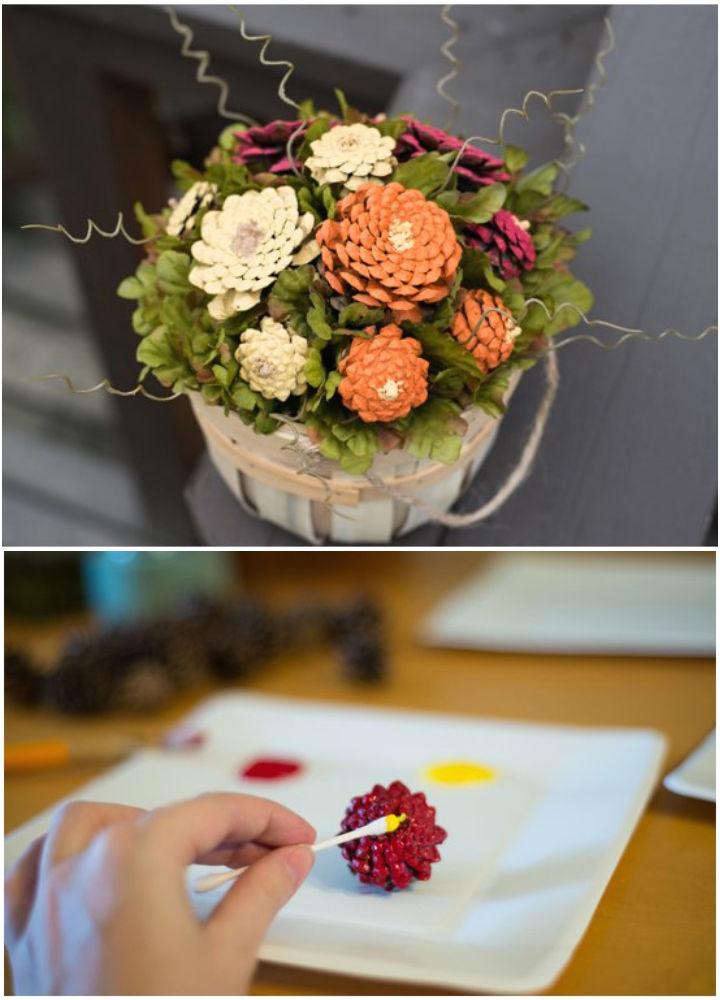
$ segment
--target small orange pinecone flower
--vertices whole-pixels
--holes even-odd
[[[481,289],[469,291],[461,288],[458,298],[459,307],[454,315],[451,328],[452,335],[474,356],[481,374],[487,374],[508,359],[513,349],[515,340],[521,331],[500,297]],[[483,316],[486,311],[498,309],[503,313],[492,311]]]
[[[364,422],[388,422],[407,416],[411,409],[424,403],[427,398],[427,373],[430,362],[420,357],[421,345],[415,338],[402,336],[402,331],[396,324],[388,324],[369,339],[354,337],[348,354],[338,363],[338,370],[344,377],[337,389],[346,407],[357,412]],[[369,327],[366,332],[374,335],[375,328]]]
[[[420,305],[436,303],[448,295],[462,254],[462,250],[447,213],[417,190],[405,188],[396,181],[385,185],[365,184],[339,202],[336,209],[336,220],[327,220],[319,228],[316,238],[321,247],[326,280],[339,295],[348,292],[353,299],[369,306],[390,308],[397,323],[406,320],[417,322],[422,319]]]

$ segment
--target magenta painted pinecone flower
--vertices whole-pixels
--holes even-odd
[[[463,231],[468,246],[485,251],[491,262],[498,270],[501,276],[506,279],[519,276],[522,270],[531,270],[535,264],[536,252],[532,239],[528,233],[529,223],[520,221],[509,211],[500,208],[487,224],[468,224]]]
[[[408,129],[398,137],[395,150],[396,157],[401,162],[432,151],[437,151],[441,153],[456,152],[462,148],[464,140],[417,120],[410,116],[402,116]],[[473,188],[511,180],[510,174],[506,170],[503,161],[472,145],[468,144],[453,171],[458,175],[460,186]]]
[[[412,793],[404,783],[395,780],[387,788],[377,783],[369,793],[352,798],[341,824],[341,832],[349,832],[388,814],[405,815],[403,823],[393,832],[378,836],[367,836],[343,845],[340,849],[350,869],[362,883],[375,885],[389,891],[406,888],[415,880],[425,881],[431,878],[433,864],[441,859],[437,846],[447,838],[447,831],[435,824],[435,809],[427,803],[424,792]]]
[[[294,167],[286,155],[286,148],[289,138],[302,123],[299,121],[287,121],[277,120],[263,126],[255,126],[235,133],[237,144],[233,157],[234,161],[248,166],[257,165],[270,172],[279,174],[291,171]],[[300,143],[307,124],[303,123],[303,127],[299,133],[295,142]]]

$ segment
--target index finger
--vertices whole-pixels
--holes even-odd
[[[142,820],[141,824],[149,841],[157,844],[159,857],[177,866],[185,866],[208,854],[221,845],[229,843],[238,844],[251,842],[269,847],[314,843],[317,833],[306,820],[282,805],[267,799],[235,793],[208,793],[195,798],[155,810]]]

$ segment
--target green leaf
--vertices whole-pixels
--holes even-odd
[[[332,460],[339,461],[342,453],[342,447],[340,443],[332,434],[329,434],[320,441],[319,448],[322,455],[327,458]]]
[[[254,422],[255,429],[258,433],[265,434],[270,434],[275,432],[279,426],[278,421],[269,416],[266,412],[260,411],[256,416]]]
[[[374,325],[382,321],[385,315],[385,310],[381,308],[372,308],[360,303],[354,302],[342,309],[340,313],[338,323],[339,327],[362,328]]]
[[[279,321],[288,323],[299,335],[307,337],[312,333],[306,316],[312,305],[310,295],[314,272],[310,264],[299,268],[289,268],[282,272],[272,287],[268,301],[268,306],[271,316]]]
[[[138,201],[133,205],[134,214],[138,222],[141,226],[142,232],[144,237],[152,237],[156,235],[159,228],[155,219],[145,211],[141,203]]]
[[[419,156],[399,165],[394,172],[392,179],[407,188],[416,189],[427,195],[443,185],[449,174],[449,166],[436,151]]]
[[[216,384],[203,384],[200,388],[201,395],[208,403],[215,404],[221,400],[223,394],[223,390],[221,386]]]
[[[562,218],[575,213],[589,210],[589,206],[580,200],[561,193],[557,193],[547,203],[538,210],[538,215],[544,219],[555,220]]]
[[[319,190],[319,192],[322,202],[325,209],[327,218],[333,219],[335,215],[336,205],[336,200],[333,195],[329,185],[323,185]]]
[[[363,475],[371,467],[374,457],[372,454],[358,455],[347,449],[341,452],[340,461],[341,468],[349,475]]]
[[[157,275],[155,266],[148,261],[143,260],[139,265],[136,271],[135,275],[146,290],[146,291],[155,290],[157,283]]]
[[[492,217],[503,205],[506,197],[506,187],[498,182],[482,188],[476,193],[472,195],[461,195],[457,191],[443,192],[437,197],[437,203],[446,210],[451,217],[474,223],[483,223],[489,221]]]
[[[404,446],[410,454],[419,459],[428,459],[449,464],[455,462],[459,456],[462,445],[462,434],[454,425],[459,415],[460,409],[456,403],[446,399],[435,398],[411,413]]]
[[[313,333],[321,339],[327,341],[332,337],[332,329],[327,320],[325,301],[319,293],[311,291],[309,297],[313,307],[307,312],[307,323]]]
[[[168,340],[167,331],[164,326],[158,326],[139,343],[136,352],[136,360],[154,369],[160,366],[175,362],[176,356]]]
[[[505,410],[504,396],[509,386],[509,369],[498,369],[487,378],[478,388],[473,395],[473,402],[493,418],[499,418],[504,414]]]
[[[171,173],[182,190],[187,190],[197,181],[202,180],[202,173],[183,160],[175,159],[171,164]]]
[[[150,333],[156,324],[145,318],[145,311],[142,306],[141,306],[134,310],[131,320],[133,331],[142,336]]]
[[[118,287],[116,293],[119,297],[132,300],[141,298],[145,293],[145,289],[137,277],[132,276],[124,279]]]
[[[218,383],[225,389],[229,389],[238,372],[238,365],[234,360],[230,360],[224,365],[216,364],[212,366],[212,370]]]
[[[382,121],[373,123],[372,127],[376,128],[384,136],[391,136],[396,139],[407,130],[407,124],[402,118],[396,119],[389,119]]]
[[[299,159],[303,160],[311,154],[311,143],[315,141],[331,128],[329,115],[324,114],[317,118],[308,126],[297,154]]]
[[[450,333],[443,332],[431,325],[424,325],[413,328],[412,335],[422,344],[424,356],[429,358],[446,366],[460,370],[469,378],[478,379],[481,373],[473,356],[454,339]]]
[[[234,387],[231,393],[231,398],[234,405],[239,409],[251,411],[256,408],[258,400],[258,396],[244,381],[240,380]]]
[[[307,99],[300,102],[299,108],[298,110],[300,119],[306,121],[315,117],[315,111],[313,99]]]
[[[544,333],[549,336],[574,326],[582,321],[576,310],[580,309],[586,315],[592,307],[594,302],[594,298],[591,291],[583,282],[573,278],[568,282],[563,284],[552,291],[553,305],[551,313],[558,311],[554,321],[546,324]],[[577,308],[558,308],[565,304]]]
[[[551,195],[553,185],[557,177],[559,168],[555,163],[549,163],[539,167],[535,170],[521,178],[517,183],[516,188],[517,192],[532,192],[546,196]]]
[[[339,386],[342,381],[343,377],[338,371],[332,371],[327,377],[324,384],[325,400],[328,401],[334,396]]]
[[[316,348],[310,348],[304,370],[305,377],[309,385],[315,388],[321,386],[325,378],[325,372],[320,351]]]
[[[237,144],[236,132],[245,131],[247,126],[238,122],[234,122],[226,127],[220,134],[218,141],[218,146],[227,152],[233,152]]]
[[[338,103],[343,120],[347,122],[348,118],[349,106],[347,100],[343,91],[338,88],[334,88],[334,93],[338,102]]]
[[[169,294],[178,293],[182,294],[187,293],[190,289],[188,278],[191,262],[189,254],[168,250],[159,255],[156,265],[158,284],[161,290]]]
[[[504,161],[509,171],[514,174],[524,169],[527,164],[529,158],[527,153],[521,148],[509,145],[505,147],[504,156]]]

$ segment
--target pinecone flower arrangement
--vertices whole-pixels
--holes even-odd
[[[387,788],[377,783],[369,793],[353,798],[341,823],[341,832],[348,832],[359,828],[376,819],[392,814],[406,817],[398,829],[384,835],[363,837],[345,844],[340,848],[350,870],[362,883],[374,885],[389,892],[408,888],[413,881],[428,881],[432,874],[432,865],[442,859],[437,847],[447,839],[447,832],[435,823],[435,809],[427,803],[424,792],[413,793],[403,782],[394,781]]]
[[[568,269],[588,231],[570,232],[560,221],[587,206],[555,189],[559,168],[552,163],[527,171],[527,154],[515,147],[486,149],[410,116],[370,116],[352,108],[338,90],[339,111],[319,110],[306,101],[296,117],[243,128],[234,123],[223,130],[201,169],[179,161],[172,164],[180,195],[157,214],[135,207],[145,240],[146,258],[117,291],[135,304],[131,325],[140,338],[136,353],[143,381],[151,375],[174,393],[190,393],[235,415],[260,434],[272,434],[289,421],[329,460],[351,475],[365,475],[378,452],[398,447],[419,459],[451,463],[459,457],[469,414],[478,408],[497,418],[513,371],[533,365],[537,343],[578,322],[578,311],[591,308],[592,294]]]

